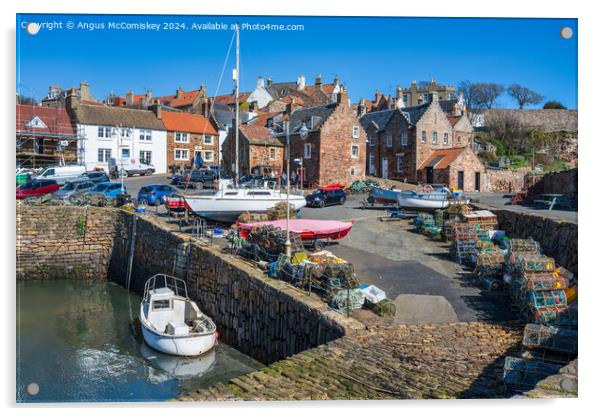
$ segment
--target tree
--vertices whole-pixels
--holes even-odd
[[[507,89],[508,95],[514,99],[518,104],[520,109],[523,109],[525,105],[529,104],[534,105],[538,104],[542,101],[544,97],[540,94],[524,86],[515,83],[510,85]]]
[[[549,101],[544,104],[543,109],[568,109],[563,104],[557,101]]]
[[[504,91],[504,86],[500,84],[479,82],[472,82],[468,80],[464,80],[458,86],[458,90],[463,96],[469,118],[474,125],[484,112],[486,110],[492,108],[499,97]]]

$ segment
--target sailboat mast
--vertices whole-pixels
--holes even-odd
[[[236,22],[236,58],[235,81],[235,127],[235,179],[234,177],[236,186],[239,181],[239,126],[240,122],[239,105],[239,51],[240,47],[239,36],[239,26]]]

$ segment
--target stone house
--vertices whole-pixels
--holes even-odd
[[[311,187],[340,182],[347,184],[365,178],[366,156],[366,134],[355,112],[351,107],[345,89],[341,88],[337,96],[337,102],[293,111],[288,110],[284,117],[290,122],[291,160],[298,159],[302,161],[303,167],[297,166],[298,174],[302,174],[304,184]],[[279,134],[283,141],[284,134]],[[302,132],[307,133],[304,139]]]
[[[458,189],[469,192],[474,191],[480,191],[484,189],[485,167],[469,146],[434,150],[420,165],[417,170],[418,182],[429,184],[445,184],[451,189]]]
[[[67,109],[78,129],[78,147],[79,163],[84,164],[89,171],[98,168],[108,171],[111,158],[117,163],[121,160],[143,160],[153,164],[157,173],[167,173],[166,140],[167,132],[161,119],[162,115],[161,106],[155,105],[151,110],[135,109],[102,105],[82,104],[79,100],[77,93],[67,93]]]
[[[239,126],[239,176],[250,174],[282,173],[284,164],[284,145],[280,140],[270,133],[269,128],[259,125],[243,124]],[[234,175],[235,171],[236,157],[236,145],[235,130],[231,128],[222,146],[223,169],[230,175]]]
[[[16,104],[16,161],[18,166],[37,168],[57,164],[61,162],[68,164],[78,163],[77,149],[77,131],[65,107],[45,107],[34,105]]]
[[[167,131],[167,166],[171,169],[172,166],[178,167],[191,168],[197,157],[201,158],[205,166],[213,165],[217,165],[219,161],[218,158],[219,147],[218,132],[212,121],[202,115],[184,112],[167,111],[163,110],[161,119]]]

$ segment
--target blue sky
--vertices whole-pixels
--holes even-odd
[[[150,88],[155,96],[173,94],[179,85],[186,90],[197,89],[201,83],[206,84],[210,95],[214,94],[232,35],[230,30],[193,30],[192,24],[214,23],[302,24],[305,29],[294,31],[241,30],[241,91],[251,91],[258,76],[272,76],[275,82],[292,81],[302,72],[311,84],[316,74],[322,74],[324,82],[331,82],[336,73],[347,87],[354,103],[361,97],[373,97],[376,89],[393,94],[397,85],[408,86],[412,80],[425,81],[434,78],[441,83],[456,85],[463,80],[495,82],[507,85],[515,82],[529,87],[544,95],[546,100],[557,100],[572,108],[577,108],[577,19],[499,19],[315,17],[149,16],[137,15],[17,15],[17,87],[23,94],[43,98],[49,85],[76,86],[83,80],[88,81],[95,96],[101,100],[111,91],[123,95],[129,88],[140,94]],[[182,24],[188,29],[176,30],[108,30],[109,22],[140,22]],[[62,23],[62,28],[50,30],[43,27],[37,35],[29,35],[22,27],[23,22]],[[234,65],[233,49],[218,94],[232,91],[231,69]],[[66,28],[68,22],[105,24],[105,29]],[[566,26],[573,28],[574,37],[568,40],[561,38],[560,29]],[[499,107],[515,106],[505,95],[498,102]]]

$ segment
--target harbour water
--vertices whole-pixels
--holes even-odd
[[[142,339],[133,323],[138,314],[141,297],[114,283],[99,281],[60,281],[17,282],[17,402],[157,401],[169,400],[183,391],[207,387],[250,372],[262,367],[261,363],[222,343],[214,351],[200,357],[184,358],[165,355],[149,348]]]

